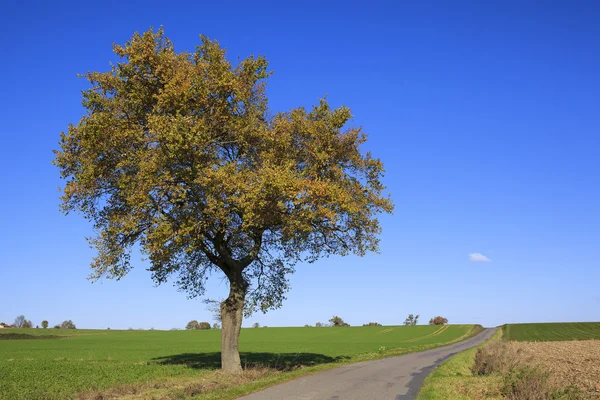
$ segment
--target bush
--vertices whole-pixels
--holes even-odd
[[[370,322],[366,324],[363,324],[363,326],[382,326],[382,325],[376,322]]]
[[[448,323],[448,319],[440,316],[437,316],[437,317],[430,319],[429,324],[432,325],[444,325]]]
[[[200,322],[197,329],[204,330],[212,329],[211,328],[211,326],[209,322]]]
[[[495,342],[478,349],[475,356],[475,361],[471,372],[476,375],[505,374],[522,366],[531,360],[525,357],[520,350],[516,349],[508,343],[504,342]]]

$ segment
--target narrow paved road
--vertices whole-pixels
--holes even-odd
[[[446,359],[455,354],[480,344],[490,338],[495,333],[495,329],[486,329],[479,334],[467,340],[451,345],[417,353],[371,361],[362,362],[348,365],[302,377],[241,398],[245,400],[385,400],[410,400],[415,398],[425,378],[432,370]]]

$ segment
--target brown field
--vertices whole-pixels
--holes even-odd
[[[534,342],[511,342],[510,346],[522,351],[523,355],[533,363],[541,366],[552,373],[551,379],[556,387],[563,387],[574,385],[581,389],[587,399],[600,399],[600,340],[583,340],[578,341]]]

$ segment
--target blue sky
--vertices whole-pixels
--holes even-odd
[[[354,326],[372,321],[399,325],[408,313],[420,313],[424,321],[440,313],[454,323],[479,323],[490,326],[510,322],[600,320],[600,74],[600,9],[595,2],[335,2],[272,2],[119,2],[9,2],[3,5],[0,50],[0,109],[2,146],[0,150],[0,321],[11,322],[21,313],[36,324],[47,318],[52,325],[71,318],[80,328],[182,328],[190,319],[211,320],[201,300],[189,300],[169,284],[154,288],[145,264],[135,257],[136,269],[121,281],[87,282],[92,251],[83,238],[92,234],[90,225],[78,215],[63,216],[58,210],[59,171],[50,163],[62,130],[82,117],[81,92],[87,84],[75,75],[89,70],[106,71],[112,59],[111,42],[123,43],[135,32],[162,25],[178,50],[193,50],[201,33],[221,41],[232,61],[250,54],[265,54],[274,73],[267,88],[273,112],[314,104],[325,94],[333,105],[349,105],[355,116],[352,122],[370,134],[366,148],[382,159],[387,170],[385,181],[396,207],[395,215],[382,217],[381,253],[368,256],[324,259],[314,264],[298,266],[287,301],[280,310],[254,316],[243,323],[276,326],[313,324],[338,314]],[[207,296],[218,299],[227,291],[224,280],[214,275]],[[471,253],[480,253],[492,262],[471,262]]]

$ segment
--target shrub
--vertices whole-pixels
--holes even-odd
[[[370,322],[366,324],[363,324],[363,326],[382,326],[382,325],[376,322]]]
[[[478,349],[475,356],[475,361],[471,372],[476,375],[505,374],[522,366],[532,360],[524,355],[521,351],[517,349],[509,343],[503,342],[495,342]]]
[[[211,326],[209,322],[200,322],[197,329],[204,330],[212,329],[211,328]]]
[[[432,325],[444,325],[448,323],[448,319],[440,316],[437,316],[437,317],[430,319],[429,324]]]
[[[524,366],[514,370],[509,371],[504,380],[501,392],[506,399],[511,400],[546,400],[551,398],[551,391],[548,383],[549,373],[533,367]]]

